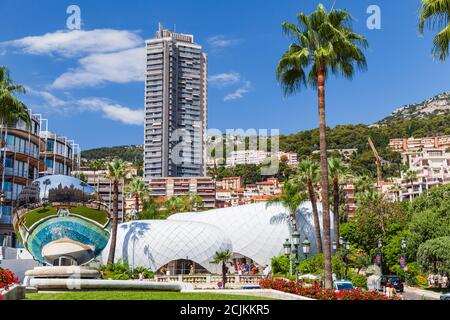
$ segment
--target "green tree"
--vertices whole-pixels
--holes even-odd
[[[222,274],[222,281],[223,285],[222,288],[225,289],[226,281],[227,269],[226,264],[231,258],[232,254],[229,250],[225,251],[216,252],[211,263],[216,264],[221,264]]]
[[[338,247],[339,245],[339,226],[340,222],[339,209],[341,201],[340,200],[340,187],[343,179],[347,174],[347,168],[342,161],[338,158],[333,157],[328,160],[330,179],[332,181],[333,201],[333,211],[334,233],[334,241]]]
[[[316,242],[318,253],[323,253],[322,238],[320,226],[320,223],[317,205],[316,191],[315,189],[320,179],[320,169],[318,164],[310,160],[304,160],[299,163],[296,177],[302,185],[306,186],[309,198],[312,205],[313,216]]]
[[[323,214],[325,269],[325,288],[332,288],[332,281],[331,250],[328,184],[328,172],[325,113],[325,82],[328,75],[332,73],[342,75],[347,78],[352,78],[355,72],[355,65],[363,70],[366,66],[366,60],[361,49],[367,47],[367,42],[364,37],[352,31],[350,14],[343,10],[332,10],[328,13],[323,5],[319,4],[315,12],[308,16],[302,12],[297,15],[298,25],[286,22],[283,23],[283,29],[294,41],[282,57],[277,67],[277,77],[283,88],[286,95],[292,94],[300,89],[302,85],[309,85],[318,89],[318,107],[319,115],[321,183]]]
[[[135,209],[138,213],[140,210],[140,201],[149,194],[149,190],[146,188],[146,184],[144,180],[140,179],[134,179],[130,181],[125,190],[127,197],[131,197],[135,199]]]
[[[112,227],[111,236],[110,249],[108,257],[108,263],[114,263],[116,244],[117,238],[118,216],[119,189],[119,184],[124,181],[128,173],[128,169],[126,165],[122,159],[116,159],[107,165],[107,171],[105,177],[111,181],[113,185],[113,212]]]
[[[446,236],[430,240],[420,245],[418,250],[417,257],[419,263],[421,267],[424,272],[430,272],[436,274],[443,274],[450,275],[450,236]]]
[[[167,217],[162,209],[162,205],[161,201],[159,201],[154,197],[148,196],[150,197],[147,197],[143,198],[142,205],[142,210],[139,214],[139,219],[141,220],[160,219],[164,219]]]
[[[273,205],[277,205],[281,204],[288,212],[289,216],[289,223],[291,231],[292,232],[298,229],[297,224],[296,214],[299,207],[305,200],[306,198],[304,191],[299,184],[292,180],[284,182],[282,189],[281,194],[275,196],[267,202],[266,206],[268,207]]]
[[[448,236],[450,233],[450,200],[450,185],[442,185],[444,186],[435,187],[423,194],[415,198],[411,203],[409,207],[409,213],[411,216],[411,221],[409,224],[408,251],[409,256],[414,260],[419,246],[429,240],[436,238]]]
[[[28,125],[30,125],[31,121],[28,110],[24,104],[15,95],[25,93],[25,88],[21,85],[14,83],[10,76],[8,69],[4,66],[0,66],[0,149],[3,149],[3,155],[0,154],[1,158],[6,162],[6,148],[4,148],[5,141],[4,134],[4,126],[11,125],[21,119]],[[0,190],[3,192],[5,180],[4,173],[1,175],[1,181]]]
[[[23,102],[22,102],[15,96],[18,94],[24,94],[25,90],[24,86],[19,84],[15,84],[11,78],[8,70],[5,66],[0,66],[0,122],[1,128],[0,133],[3,134],[3,126],[15,123],[16,121],[20,119],[24,121],[28,124],[30,124],[31,120],[27,109]]]
[[[442,28],[435,37],[434,40],[433,53],[435,57],[441,61],[445,61],[449,54],[450,34],[450,0],[422,0],[422,5],[420,14],[419,27],[420,34],[424,33],[425,24],[427,25],[432,29]]]
[[[288,256],[282,255],[283,256],[273,257],[271,260],[271,266],[273,274],[281,273],[282,274],[288,275],[290,270],[290,260]]]

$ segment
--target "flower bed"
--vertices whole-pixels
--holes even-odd
[[[0,268],[0,299],[1,301],[3,297],[2,292],[6,292],[7,291],[14,285],[19,284],[19,280],[17,276],[11,271],[7,269],[4,269]]]
[[[377,292],[368,291],[360,290],[362,289],[336,291],[332,289],[324,289],[317,285],[307,286],[304,282],[296,283],[292,281],[288,281],[281,279],[264,279],[260,281],[260,287],[264,289],[272,289],[288,293],[294,294],[319,300],[398,300],[402,299],[398,296],[391,298]]]

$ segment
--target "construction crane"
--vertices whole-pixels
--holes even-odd
[[[382,159],[379,155],[373,142],[371,138],[369,136],[368,140],[370,147],[376,159],[377,169],[377,186],[378,190],[381,190],[382,188],[383,179],[382,176]]]

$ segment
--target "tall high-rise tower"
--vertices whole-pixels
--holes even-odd
[[[146,41],[146,53],[147,57],[145,87],[145,126],[144,149],[144,175],[147,180],[153,177],[193,177],[206,175],[206,132],[207,110],[207,58],[200,45],[194,43],[193,35],[178,34],[165,29],[161,25],[154,38]]]

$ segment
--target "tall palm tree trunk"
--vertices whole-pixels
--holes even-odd
[[[110,249],[108,257],[108,264],[113,263],[114,263],[117,236],[118,218],[118,202],[119,190],[118,181],[114,181],[113,188],[114,195],[113,202],[113,218],[112,225],[111,238],[111,242]]]
[[[320,138],[320,156],[321,178],[321,185],[322,207],[323,212],[322,215],[324,238],[324,271],[325,289],[332,289],[332,272],[331,257],[330,234],[330,225],[329,202],[329,192],[328,169],[326,134],[325,107],[325,75],[323,69],[318,69],[318,102],[319,120],[320,124],[319,128]]]
[[[136,194],[135,199],[135,208],[136,212],[139,212],[140,200],[140,198],[138,194]]]
[[[226,266],[225,262],[222,262],[222,277],[223,287],[221,288],[225,289],[226,281]]]
[[[317,201],[312,183],[310,181],[308,184],[308,191],[310,199],[312,206],[313,215],[315,231],[316,244],[318,252],[319,253],[323,253],[322,239],[320,227],[320,223],[318,211],[317,206]]]
[[[340,200],[339,187],[339,182],[337,178],[333,178],[333,203],[334,209],[333,207],[334,229],[334,241],[336,245],[336,249],[338,248],[339,244],[339,236],[340,238],[339,231],[339,226],[340,222],[339,215],[339,204]]]

